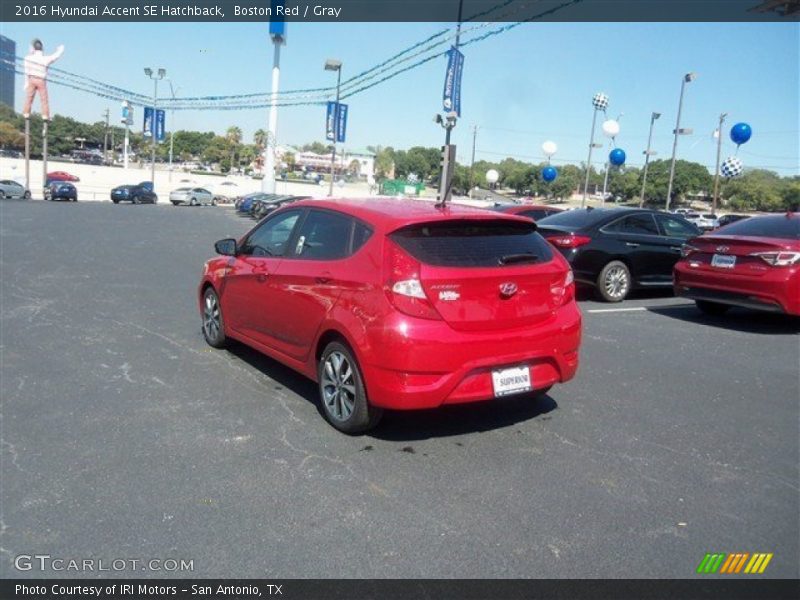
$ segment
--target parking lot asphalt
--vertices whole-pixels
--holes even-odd
[[[0,577],[95,576],[99,573],[16,571],[15,555],[42,553],[61,558],[193,559],[193,572],[119,572],[125,576],[533,578],[582,577],[690,578],[706,552],[774,552],[764,577],[800,577],[800,450],[800,321],[736,309],[721,318],[705,318],[689,303],[666,294],[638,296],[618,306],[582,299],[584,334],[578,377],[539,400],[520,397],[420,413],[390,413],[373,433],[350,438],[335,431],[318,414],[315,384],[242,345],[223,352],[208,348],[202,337],[195,295],[203,261],[212,255],[214,240],[245,232],[253,223],[224,208],[7,201],[0,204],[1,479],[0,504]]]

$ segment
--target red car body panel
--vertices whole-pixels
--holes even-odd
[[[503,213],[513,215],[520,215],[528,211],[534,210],[545,211],[548,215],[563,212],[563,209],[547,205],[527,204],[518,204],[499,207],[497,210]]]
[[[79,177],[73,175],[63,171],[57,171],[53,172],[47,173],[47,179],[51,181],[61,181],[76,182],[80,181]]]
[[[674,271],[674,284],[676,295],[792,314],[800,316],[800,262],[787,266],[773,266],[753,253],[784,252],[800,252],[800,240],[764,237],[725,235],[724,229],[692,239],[686,242],[693,250],[676,264]],[[712,260],[715,253],[737,257],[733,268],[712,266]]]
[[[439,318],[424,318],[403,313],[392,303],[387,285],[385,261],[394,244],[386,235],[407,225],[448,220],[529,220],[466,207],[450,206],[442,209],[423,201],[372,199],[358,200],[301,201],[276,211],[273,215],[303,207],[329,209],[360,219],[374,230],[362,247],[346,259],[322,261],[249,256],[219,257],[207,261],[199,289],[199,307],[202,313],[202,296],[207,285],[213,285],[220,297],[226,335],[253,347],[316,381],[318,357],[331,335],[343,338],[353,351],[363,373],[367,395],[372,405],[396,409],[417,409],[493,398],[492,369],[529,365],[534,390],[572,379],[578,367],[578,352],[581,339],[581,315],[574,298],[574,283],[568,283],[569,265],[557,251],[546,264],[508,265],[499,276],[497,267],[450,268],[421,265],[418,273],[428,298],[436,298],[438,289],[459,286],[464,302],[431,301]],[[520,289],[513,297],[498,301],[498,281],[514,280]]]

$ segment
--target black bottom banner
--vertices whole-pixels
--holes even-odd
[[[59,600],[88,599],[111,600],[160,600],[165,599],[250,600],[258,598],[271,598],[313,600],[407,600],[560,599],[638,599],[727,599],[779,600],[800,598],[800,580],[751,579],[633,580],[337,580],[188,580],[184,579],[132,580],[53,579],[49,580],[0,580],[0,600]]]

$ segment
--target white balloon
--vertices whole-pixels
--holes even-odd
[[[557,152],[557,146],[555,142],[547,140],[542,145],[542,150],[545,156],[549,157],[553,155]]]
[[[602,127],[603,132],[607,137],[612,138],[619,134],[620,130],[619,122],[613,119],[610,119],[603,122]]]
[[[486,173],[486,179],[488,183],[492,184],[496,183],[499,179],[499,174],[497,170],[493,169],[489,169]]]

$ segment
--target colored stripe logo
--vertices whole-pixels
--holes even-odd
[[[747,574],[762,574],[766,569],[773,556],[773,553],[744,553],[706,553],[696,570],[697,574],[738,574],[742,573]]]

